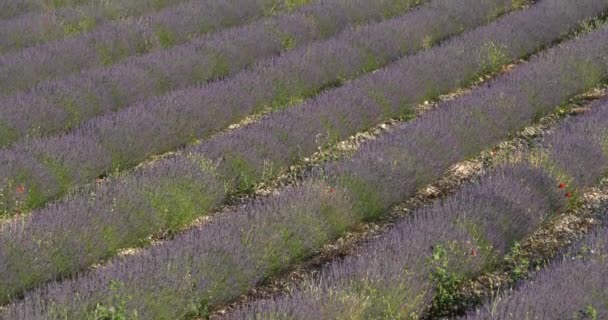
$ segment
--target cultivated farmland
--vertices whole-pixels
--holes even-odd
[[[0,319],[602,319],[608,317],[605,250],[608,230],[608,0],[126,0],[108,1],[86,0],[0,0]]]

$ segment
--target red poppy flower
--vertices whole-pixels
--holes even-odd
[[[25,186],[23,185],[19,186],[18,186],[16,190],[17,193],[20,194],[24,193],[25,191]]]
[[[332,188],[328,191],[333,194],[335,191],[335,190],[336,189]]]
[[[560,183],[558,186],[559,189],[562,189],[566,187],[567,186],[563,183]]]
[[[475,257],[476,255],[477,257],[477,252],[474,248],[472,249],[471,250],[471,255]]]
[[[570,198],[572,196],[571,192],[567,192],[565,195],[565,197]]]

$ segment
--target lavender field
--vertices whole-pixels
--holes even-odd
[[[608,283],[605,279],[608,203],[608,0],[0,0],[0,319],[89,319],[93,320],[190,319],[600,319],[608,317]]]

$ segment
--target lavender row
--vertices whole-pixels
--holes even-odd
[[[441,71],[452,71],[453,79],[444,79],[442,90],[450,90],[481,71],[462,72],[463,60],[471,58],[473,50],[464,50],[468,44],[480,41],[479,47],[499,34],[507,40],[513,33],[504,26],[513,23],[524,26],[523,21],[531,21],[546,26],[548,34],[561,34],[560,29],[546,23],[555,20],[554,12],[560,12],[566,2],[553,0],[523,12],[508,16],[495,24],[420,55],[405,60],[394,68],[383,70],[356,85],[337,90],[338,94],[328,93],[308,103],[276,114],[258,123],[226,135],[221,135],[186,152],[180,158],[187,158],[189,152],[212,163],[213,173],[229,191],[247,189],[266,175],[275,174],[304,156],[316,151],[317,147],[348,136],[373,124],[402,112],[402,95],[415,98],[412,103],[427,98],[426,92],[416,85],[430,83],[423,75],[437,75]],[[43,265],[25,262],[11,272],[3,272],[13,282],[5,285],[7,296],[57,275],[71,273],[88,265],[73,257],[69,263]],[[70,228],[73,220],[91,221],[86,209],[70,208],[69,199],[57,205],[62,209],[55,210],[45,209],[36,212],[24,222],[25,227],[16,223],[17,227],[30,230],[22,235],[24,240],[11,236],[9,241],[28,242],[38,234],[48,234],[49,224],[40,222],[50,219],[61,228]],[[153,218],[158,212],[141,209],[151,215],[144,220],[159,222],[151,226],[145,224],[140,231],[123,232],[113,235],[117,242],[129,247],[134,241],[131,235],[158,233],[169,228],[162,219]],[[21,257],[24,261],[56,254],[64,247],[59,240],[48,240],[49,245],[32,251],[32,257]],[[113,247],[100,243],[94,248],[88,248],[86,256],[100,258],[114,254]],[[173,230],[190,221],[194,215],[207,214],[204,210],[193,213],[173,212],[175,222],[171,226]],[[101,159],[104,154],[86,150],[93,145],[85,140],[73,140],[67,144],[72,149],[81,150]],[[103,197],[96,201],[107,211],[115,212],[125,218],[133,216],[131,211],[117,211],[105,205]],[[26,279],[10,276],[14,272],[37,275]],[[481,50],[479,54],[477,63],[483,67],[486,55]],[[77,158],[67,159],[71,161],[71,169],[83,164]],[[219,204],[223,199],[223,194],[210,194],[209,198],[214,198]],[[361,100],[360,90],[365,94],[376,93]],[[436,73],[428,73],[434,66],[441,66]],[[24,191],[22,186],[14,186],[17,193]],[[457,56],[444,54],[452,51],[461,53]],[[22,164],[25,160],[17,158],[13,163]],[[529,41],[530,50],[539,45]],[[89,232],[81,231],[82,236],[87,237]],[[85,244],[87,240],[77,240],[77,243]],[[95,226],[100,226],[98,222],[89,222]],[[322,135],[333,132],[337,133],[329,136]],[[134,195],[129,195],[133,199],[141,199]],[[23,242],[15,248],[26,246]],[[14,202],[24,201],[15,197]],[[89,198],[88,194],[77,198]],[[133,188],[135,193],[142,188]],[[37,267],[45,271],[34,271]],[[523,33],[522,39],[529,39]],[[98,230],[90,230],[94,235]],[[394,87],[398,83],[403,87]],[[13,172],[20,172],[16,167]],[[141,175],[148,175],[146,170]]]
[[[491,0],[484,6],[476,6],[476,10],[454,11],[458,8],[466,8],[477,0],[437,0],[405,16],[345,33],[342,36],[299,49],[259,65],[232,78],[203,87],[183,90],[97,119],[69,135],[40,140],[18,146],[1,156],[6,160],[1,169],[4,186],[10,191],[5,193],[5,211],[26,210],[45,203],[49,199],[66,191],[70,185],[79,185],[116,168],[127,168],[142,161],[148,156],[175,148],[198,137],[204,137],[252,113],[258,112],[266,105],[278,109],[298,97],[311,95],[339,79],[352,78],[363,72],[388,63],[401,55],[421,48],[428,33],[433,29],[438,37],[450,35],[461,23],[470,27],[482,23],[488,15],[512,1]],[[608,5],[595,3],[580,10],[580,16],[606,9]],[[52,112],[44,112],[44,123],[49,124]],[[444,19],[448,12],[454,15],[454,19]],[[26,192],[16,192],[19,186],[26,188]],[[74,144],[85,145],[85,148],[73,148]],[[409,43],[408,48],[402,48],[400,43]],[[450,83],[449,89],[460,83]],[[24,118],[34,112],[24,112]],[[31,105],[26,101],[23,106]],[[61,173],[72,173],[65,176]]]
[[[37,11],[22,15],[10,20],[0,20],[0,52],[14,51],[53,40],[72,36],[84,32],[89,32],[101,25],[110,22],[161,10],[169,6],[185,1],[186,0],[169,1],[147,0],[128,1],[122,0],[107,2],[100,1],[86,2],[80,6],[52,9],[45,12]],[[0,12],[3,6],[0,2]]]
[[[136,102],[175,90],[185,88],[234,74],[258,60],[297,47],[304,47],[311,42],[331,37],[351,25],[382,20],[387,15],[399,15],[419,1],[412,1],[397,8],[392,1],[380,1],[371,6],[367,1],[326,0],[294,13],[275,16],[257,21],[239,28],[235,28],[213,34],[203,39],[169,49],[130,59],[111,67],[87,71],[59,80],[42,83],[28,90],[5,98],[0,101],[1,132],[0,145],[8,145],[20,139],[47,135],[68,130],[94,117],[116,111]],[[322,57],[325,50],[330,50],[325,55],[335,57],[336,48],[359,45],[361,51],[367,50],[373,52],[371,40],[361,40],[365,35],[378,39],[379,27],[368,27],[363,31],[344,32],[340,40],[328,41],[324,44],[316,44],[317,55]],[[459,28],[455,21],[451,26],[450,33]],[[398,54],[393,51],[386,54],[390,57]],[[422,32],[429,28],[422,27],[416,32]],[[346,68],[351,65],[346,62],[341,64]],[[418,15],[428,14],[428,9]],[[291,57],[297,57],[297,53],[291,53]],[[401,29],[388,31],[405,32]],[[354,70],[345,70],[350,75]],[[331,5],[335,10],[327,10]],[[440,32],[447,32],[443,27]]]
[[[596,231],[587,239],[576,244],[574,248],[582,246],[583,250],[576,252],[575,256],[566,255],[559,261],[554,262],[533,276],[532,280],[520,283],[516,290],[506,293],[492,301],[492,305],[485,306],[481,309],[466,315],[465,319],[605,319],[608,315],[608,308],[605,297],[608,293],[608,284],[605,275],[608,270],[608,266],[605,262],[606,248],[608,237],[608,229],[604,227]]]
[[[119,258],[96,270],[59,283],[52,283],[26,294],[25,299],[9,306],[3,315],[17,319],[78,318],[105,310],[131,315],[135,312],[144,318],[175,318],[190,312],[203,313],[210,306],[229,301],[267,276],[281,271],[286,266],[305,258],[325,243],[361,221],[375,219],[394,204],[412,195],[416,189],[437,179],[449,166],[478,152],[545,114],[570,97],[596,85],[608,75],[608,29],[604,28],[559,48],[550,50],[532,62],[464,97],[447,103],[381,138],[367,144],[351,159],[328,165],[320,178],[312,175],[303,186],[288,189],[279,196],[251,203],[231,214],[222,215],[210,223],[187,232],[171,240],[129,256]],[[89,239],[100,233],[84,226],[102,230],[107,227],[97,222],[102,219],[97,213],[94,224],[84,209],[78,218],[60,216],[63,211],[54,216],[31,215],[18,222],[3,225],[1,245],[3,257],[1,288],[14,288],[19,285],[18,274],[50,274],[47,270],[23,270],[33,264],[27,262],[23,252],[31,253],[38,266],[44,261],[52,262],[57,256],[72,262],[89,248],[107,247],[107,240],[92,244]],[[69,252],[65,246],[51,239],[54,233],[39,233],[45,237],[26,235],[30,230],[47,228],[58,221],[66,221],[60,225],[78,224],[78,231],[65,237],[79,248]],[[129,210],[139,214],[127,216],[110,210],[104,210],[115,229],[158,220],[141,216],[147,210]],[[133,208],[129,203],[138,202],[136,190],[127,188],[120,201],[111,201],[120,207]],[[556,195],[549,203],[557,205],[566,199],[555,186]],[[177,195],[168,207],[171,216],[171,209],[180,203]],[[205,168],[217,166],[204,160]],[[97,241],[111,237],[96,236]],[[535,177],[527,171],[523,176]],[[51,255],[47,248],[55,248]],[[124,230],[124,235],[135,231]]]
[[[532,281],[521,284],[517,290],[499,298],[490,306],[485,307],[477,313],[472,313],[465,318],[470,319],[608,319],[608,306],[605,299],[608,294],[608,266],[605,259],[608,236],[608,229],[603,228],[584,243],[595,251],[590,257],[586,257],[589,253],[585,253],[583,258],[577,257],[568,257],[547,267],[534,276]]]
[[[608,317],[608,311],[605,298],[608,288],[605,275],[606,269],[605,257],[608,240],[608,229],[604,228],[576,244],[564,253],[561,260],[553,263],[533,276],[530,282],[525,281],[513,292],[506,293],[466,317],[468,319],[600,319]],[[550,137],[547,143],[551,148],[548,154],[554,159],[555,172],[565,171],[574,181],[577,188],[592,184],[608,171],[608,99],[603,99],[590,113],[571,122]]]
[[[518,241],[535,230],[560,202],[555,202],[559,197],[555,181],[539,170],[520,166],[512,166],[491,173],[479,182],[464,188],[455,195],[429,208],[414,213],[415,217],[401,221],[378,240],[372,242],[359,254],[331,264],[323,269],[317,279],[307,279],[289,295],[270,300],[258,300],[222,318],[231,319],[421,319],[436,297],[449,298],[447,291],[462,281],[491,268],[503,257],[513,242]]]
[[[79,5],[91,2],[90,0],[63,0],[55,1],[33,0],[21,0],[17,1],[11,0],[2,0],[0,3],[0,19],[8,19],[17,17],[28,13],[41,12],[60,8],[72,5]]]
[[[539,166],[535,159],[505,165],[484,176],[479,181],[465,187],[449,198],[414,213],[413,217],[402,220],[381,238],[365,247],[360,255],[348,257],[325,267],[317,278],[306,281],[292,294],[271,300],[261,300],[244,307],[227,317],[233,319],[401,319],[420,318],[433,303],[437,306],[451,302],[450,295],[459,283],[481,272],[491,269],[502,259],[514,242],[520,241],[539,227],[546,218],[567,205],[576,190],[595,184],[608,170],[608,150],[604,149],[608,136],[608,103],[598,107],[594,111],[562,126],[548,138],[542,151],[549,156],[544,161],[556,164],[559,170],[554,166]],[[483,319],[566,319],[582,306],[571,300],[582,298],[565,295],[563,290],[556,290],[549,298],[535,291],[511,300],[510,307],[494,309],[493,314],[486,313]],[[550,306],[563,306],[574,312],[553,313],[530,313],[532,307],[551,312],[557,311],[549,306],[541,306],[540,302],[551,302]],[[559,176],[565,174],[573,184],[566,187]],[[555,290],[559,285],[552,283],[544,290]],[[585,150],[574,149],[580,142]],[[590,292],[581,296],[591,297],[594,293]],[[574,276],[582,281],[583,275]],[[561,299],[551,299],[559,295]]]
[[[509,61],[529,54],[539,47],[555,41],[563,33],[577,25],[578,20],[603,12],[608,5],[601,0],[588,0],[575,6],[563,0],[547,0],[527,10],[511,14],[488,26],[478,29],[445,44],[404,59],[386,69],[351,82],[341,88],[331,91],[290,110],[278,113],[259,123],[203,144],[203,152],[212,159],[226,158],[223,164],[228,180],[240,179],[233,184],[246,189],[267,173],[273,173],[289,165],[304,155],[311,154],[320,146],[339,140],[391,117],[411,115],[414,105],[463,85],[480,74],[496,70]],[[300,85],[306,83],[322,85],[340,74],[331,58],[322,64],[306,49],[302,49],[305,60],[295,66],[289,54],[268,65],[268,70],[278,70],[267,75],[260,72],[246,73],[234,80],[254,78],[250,86],[226,85],[233,80],[213,84],[196,92],[188,91],[173,95],[150,106],[141,105],[107,117],[71,135],[34,142],[24,150],[6,151],[2,158],[6,159],[1,170],[5,189],[2,209],[5,215],[43,205],[48,199],[63,194],[69,185],[78,185],[112,169],[128,167],[143,160],[150,155],[172,149],[196,137],[206,137],[225,126],[257,110],[258,101],[283,101],[278,106],[295,96],[302,95],[311,88]],[[397,41],[389,41],[387,45],[370,46],[385,52]],[[520,26],[535,29],[536,38],[529,37],[527,30]],[[387,33],[382,27],[380,34],[408,35],[408,33]],[[319,70],[330,70],[319,81]],[[260,151],[259,155],[252,154],[252,144]],[[346,56],[343,51],[336,50],[330,54]],[[273,172],[267,171],[264,163],[272,164]],[[464,2],[448,1],[455,6]],[[282,70],[286,70],[287,78],[282,78]],[[438,19],[422,19],[433,23]]]
[[[93,31],[28,48],[17,52],[0,55],[0,94],[6,94],[16,90],[23,90],[40,81],[60,77],[87,69],[112,65],[131,56],[140,55],[187,42],[196,37],[224,28],[246,24],[267,15],[274,14],[276,10],[287,11],[304,6],[310,0],[225,0],[203,1],[192,0],[148,15],[107,24]]]
[[[168,192],[169,196],[164,201],[172,205],[161,209],[150,209],[150,199],[145,191],[151,186],[164,185],[155,179],[155,169],[147,167],[130,174],[103,181],[101,188],[109,191],[86,190],[65,200],[33,213],[30,218],[13,220],[7,227],[22,231],[6,231],[7,241],[21,243],[14,249],[27,245],[29,254],[22,255],[19,263],[5,259],[7,265],[3,272],[7,280],[0,285],[0,296],[4,299],[59,275],[72,273],[115,253],[117,249],[136,245],[147,235],[177,230],[198,216],[210,212],[209,208],[222,202],[225,195],[222,191],[244,191],[264,175],[263,167],[250,167],[249,159],[225,151],[234,146],[236,152],[245,152],[244,144],[234,144],[240,140],[239,133],[219,136],[209,142],[207,152],[197,147],[168,160],[159,162],[154,166],[167,167],[176,181],[193,175],[192,169],[201,165],[181,166],[173,162],[190,163],[193,156],[196,162],[208,163],[199,178],[180,190],[195,189],[196,185],[211,185],[222,186],[221,191],[211,188],[206,195],[196,194],[197,198],[209,199],[210,205],[198,208],[183,203],[187,200],[176,192]],[[257,138],[250,151],[267,152],[267,164],[279,169],[294,163],[304,154],[311,154],[316,151],[315,137],[327,131],[317,124],[335,111],[335,101],[343,101],[341,116],[332,122],[340,125],[339,119],[362,124],[356,127],[346,127],[342,138],[400,112],[400,105],[393,105],[393,112],[378,105],[365,105],[369,112],[357,112],[358,100],[343,99],[363,87],[350,84],[332,98],[332,92],[325,93],[324,98],[309,102],[307,107],[278,112],[278,119],[271,117],[246,129],[254,129],[265,133]],[[455,78],[445,82],[445,90],[450,90],[481,71],[481,67],[457,74],[459,60],[450,60],[454,55],[443,56],[447,52],[465,52],[461,49],[472,41],[482,46],[485,41],[496,34],[495,30],[502,30],[503,22],[484,32],[467,35],[467,40],[455,41],[439,51],[431,50],[420,57],[410,61],[405,60],[396,66],[379,72],[362,82],[365,86],[374,85],[379,89],[394,81],[403,85],[403,93],[394,87],[391,98],[398,99],[401,94],[411,92],[416,101],[426,98],[426,92],[415,92],[421,88],[413,85],[420,79],[416,70],[428,70],[438,63],[444,67],[435,69]],[[91,159],[105,161],[109,157],[88,139],[62,139],[66,151],[77,150]],[[77,173],[90,168],[85,160],[68,156],[46,163],[60,179],[71,171]],[[38,174],[42,168],[21,155],[8,153],[7,162],[14,164],[7,172],[14,172],[16,177],[31,172]],[[105,228],[111,228],[120,217],[136,221],[145,220],[145,224],[121,224],[132,231],[111,232],[108,241],[101,243],[97,236]],[[9,185],[9,189],[15,190],[16,197],[8,200],[19,207],[29,199],[23,197],[32,190],[31,185]],[[282,153],[278,150],[270,152],[278,136],[283,144],[300,145],[298,152]],[[299,123],[298,129],[287,133],[267,126],[273,123]],[[56,149],[56,144],[46,142],[36,145],[40,153],[47,154]],[[535,12],[549,12],[542,20],[553,21],[551,6],[534,7]],[[95,237],[96,245],[82,247],[76,252],[69,251],[76,245],[93,242],[89,236]],[[72,227],[78,228],[82,237],[57,237],[53,235],[69,235]],[[124,198],[130,204],[115,208],[114,198]],[[36,234],[50,236],[47,241],[34,243],[33,239],[40,239]],[[48,264],[28,263],[33,259],[52,261]],[[53,163],[65,163],[65,170],[53,167]],[[484,65],[485,54],[480,52],[478,64]],[[87,224],[95,226],[94,230],[86,231],[81,227]],[[512,21],[517,24],[524,16],[514,15]],[[99,213],[109,217],[107,221],[98,221]],[[311,117],[306,120],[301,116],[320,114],[320,118]],[[43,223],[48,217],[56,227]],[[369,119],[360,119],[365,114],[376,116]],[[307,137],[308,142],[303,144],[300,135]],[[552,0],[559,9],[561,1]],[[81,207],[84,202],[90,205],[85,210]],[[302,129],[321,130],[317,132],[307,132]],[[46,182],[50,180],[35,179],[31,181]],[[79,220],[78,227],[73,224],[73,220]],[[23,171],[25,166],[35,170]],[[349,114],[349,118],[343,118],[342,114]],[[149,120],[147,127],[155,122]],[[263,160],[258,157],[250,161]],[[97,194],[92,199],[90,193]],[[396,81],[400,78],[408,81]],[[229,157],[223,162],[223,156]],[[79,256],[89,257],[83,260]],[[15,254],[7,253],[7,257]]]

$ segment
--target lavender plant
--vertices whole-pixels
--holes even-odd
[[[605,227],[585,239],[574,245],[559,259],[532,277],[531,281],[524,281],[518,285],[515,291],[506,293],[466,316],[467,319],[601,319],[606,317],[608,310],[605,303],[608,285],[604,279],[606,246],[608,233]],[[567,123],[547,139],[548,151],[551,161],[547,167],[556,177],[566,172],[575,190],[592,185],[608,172],[608,150],[604,147],[608,136],[608,99],[603,99],[587,114]]]
[[[113,65],[131,56],[140,55],[190,41],[192,38],[225,28],[249,23],[262,17],[284,11],[289,11],[304,6],[309,0],[233,0],[199,1],[191,0],[135,19],[128,19],[107,24],[93,31],[28,48],[18,52],[3,54],[0,58],[0,92],[4,94],[13,90],[25,89],[39,81],[58,77],[88,69]]]
[[[606,302],[608,284],[605,275],[608,271],[608,267],[604,257],[595,257],[591,259],[567,259],[553,264],[537,274],[532,281],[521,284],[517,290],[510,295],[502,297],[493,304],[475,314],[468,315],[467,319],[574,319],[578,320],[589,319],[605,319],[608,315],[608,310]],[[604,228],[601,233],[607,232]]]
[[[90,0],[54,0],[50,1],[38,0],[22,0],[18,1],[6,0],[2,0],[0,3],[0,19],[8,19],[13,18],[30,13],[39,12],[77,5],[82,5],[91,2]]]
[[[283,266],[306,256],[311,250],[328,241],[347,228],[351,227],[354,219],[350,219],[349,200],[343,195],[329,193],[327,186],[312,183],[295,190],[286,190],[279,196],[269,201],[252,203],[243,208],[247,214],[243,215],[241,211],[223,216],[201,229],[179,236],[178,246],[162,249],[168,249],[188,260],[187,264],[177,263],[165,270],[177,277],[166,277],[158,270],[147,272],[151,277],[149,280],[167,288],[165,297],[171,300],[171,305],[153,303],[147,311],[137,310],[139,316],[145,318],[178,318],[189,313],[194,314],[214,303],[227,300],[252,285],[266,274],[280,270]],[[88,297],[83,296],[83,300],[74,305],[76,309],[70,310],[59,305],[49,306],[44,317],[80,318],[93,313],[101,306],[112,307],[106,302],[95,302]],[[126,285],[121,285],[118,293],[102,279],[98,291],[95,295],[99,298],[106,296],[131,296]],[[149,265],[159,265],[155,255],[148,255],[141,265],[131,264],[127,268],[134,267],[143,271]],[[133,314],[132,301],[130,297],[124,310],[129,314]],[[158,294],[152,290],[148,293],[137,289],[140,294],[151,297]],[[205,301],[200,299],[200,293],[209,293]],[[215,282],[222,277],[226,282]],[[171,291],[178,288],[174,295]],[[295,230],[293,225],[300,225]],[[183,299],[188,294],[191,298]],[[198,254],[192,255],[195,250]]]
[[[500,44],[504,54],[504,63],[528,55],[539,47],[555,41],[563,32],[577,25],[577,21],[606,9],[605,2],[592,0],[575,4],[562,0],[547,0],[527,10],[513,13],[488,26],[478,29],[439,46],[401,60],[385,69],[349,83],[341,88],[330,91],[293,108],[271,115],[261,122],[226,135],[221,135],[191,149],[214,161],[224,158],[220,170],[231,188],[248,189],[264,175],[271,175],[290,165],[302,156],[315,152],[319,146],[325,146],[392,117],[410,117],[416,104],[463,85],[488,70],[488,43]],[[33,206],[11,206],[12,202],[5,200],[6,214],[31,209],[51,198],[62,194],[69,186],[82,184],[113,169],[130,167],[151,155],[172,149],[196,137],[205,137],[248,114],[260,109],[260,101],[274,101],[265,103],[276,110],[294,96],[305,95],[306,91],[335,80],[340,68],[329,57],[325,62],[305,48],[295,55],[286,55],[262,68],[227,81],[212,84],[199,90],[186,90],[99,119],[69,135],[52,139],[38,140],[23,147],[14,147],[13,151],[32,158],[31,163],[39,163],[46,158],[55,159],[54,163],[67,164],[57,170],[71,173],[61,189],[53,186],[61,184],[56,181],[47,186],[35,174],[17,176],[11,168],[21,164],[0,164],[3,183],[46,190],[40,201],[30,200]],[[408,35],[402,32],[386,33],[386,26],[413,26],[398,19],[376,30],[379,35]],[[77,141],[86,141],[89,150],[98,150],[110,156],[103,157],[71,147]],[[344,57],[344,51],[327,49],[315,51],[337,59],[337,55]],[[389,46],[371,45],[367,48],[378,48],[379,52],[389,52]],[[534,29],[538,38],[530,38],[526,29],[515,25]],[[318,65],[330,74],[323,75],[309,65]],[[64,158],[77,159],[75,168]],[[424,14],[422,21],[435,21]],[[422,31],[415,38],[422,42]],[[358,59],[360,67],[364,59]]]
[[[0,144],[7,145],[20,138],[44,135],[67,130],[93,117],[118,110],[128,105],[169,91],[187,87],[234,74],[259,59],[308,44],[313,41],[328,38],[351,25],[381,20],[388,14],[396,15],[409,9],[415,2],[395,8],[393,2],[381,1],[370,7],[369,3],[362,1],[347,3],[342,0],[328,0],[305,8],[295,13],[275,16],[257,21],[239,28],[230,29],[197,39],[190,43],[129,59],[115,66],[82,72],[63,79],[45,82],[28,90],[5,98],[0,103],[0,117],[5,125],[4,131],[13,131],[15,135],[7,135],[0,140]],[[40,109],[50,116],[43,121],[31,115]],[[348,45],[348,38],[357,32],[349,32],[342,37],[342,46]],[[332,20],[331,26],[323,22],[327,18]],[[393,51],[386,53],[392,56],[396,55]],[[335,9],[328,12],[328,6]],[[17,83],[13,77],[10,83]],[[351,39],[351,47],[356,39]],[[457,29],[454,23],[451,30]]]
[[[54,40],[73,36],[80,33],[89,32],[101,25],[109,22],[158,11],[185,1],[186,0],[169,1],[149,0],[127,1],[122,0],[109,2],[101,1],[86,2],[78,6],[62,7],[41,12],[34,11],[9,20],[0,20],[0,53],[14,51]]]
[[[480,182],[465,187],[445,200],[414,213],[414,217],[401,220],[379,239],[372,242],[362,250],[360,255],[348,257],[324,267],[317,279],[308,279],[294,292],[288,296],[253,303],[226,317],[233,319],[420,319],[432,302],[451,303],[450,291],[465,279],[490,268],[503,257],[511,244],[535,230],[557,205],[563,205],[554,181],[541,170],[518,165],[502,168],[483,177]]]
[[[548,137],[540,149],[550,156],[540,166],[535,153],[525,156],[518,163],[505,165],[446,199],[418,212],[398,223],[384,236],[363,249],[361,254],[338,261],[324,268],[318,277],[304,282],[299,289],[289,295],[270,300],[257,301],[226,317],[234,319],[337,319],[420,318],[431,305],[448,305],[455,302],[455,290],[462,281],[482,271],[490,269],[503,258],[513,244],[532,232],[549,216],[568,205],[572,198],[560,182],[565,171],[578,189],[594,185],[608,170],[608,152],[602,145],[608,137],[608,100],[604,99],[593,106],[591,112],[563,124]],[[531,285],[525,286],[520,293],[488,305],[481,314],[470,318],[479,319],[565,319],[586,309],[585,301],[597,308],[596,302],[606,297],[593,290],[573,298],[564,296],[564,288],[575,286],[585,275],[578,274],[566,278],[568,282],[548,281],[537,290]],[[599,159],[587,161],[589,154],[570,148],[572,141],[580,142]],[[596,245],[584,245],[578,247],[599,254],[604,249]],[[588,170],[584,177],[576,174],[582,167]],[[599,281],[592,288],[602,288],[603,282]],[[559,171],[554,167],[551,163],[559,163]],[[385,153],[385,158],[395,161],[390,155]],[[549,298],[544,294],[555,289]],[[585,281],[581,281],[581,286],[590,285]],[[359,171],[362,176],[370,175]]]
[[[608,229],[604,227],[596,231],[586,239],[574,245],[572,251],[535,274],[532,279],[519,284],[515,290],[504,294],[491,303],[466,316],[466,319],[520,319],[524,318],[537,319],[602,319],[608,317],[608,307],[606,303],[608,284],[605,275],[608,270],[606,262],[606,246],[608,238]]]
[[[606,142],[608,138],[608,128],[606,124],[608,119],[608,99],[602,99],[594,104],[591,111],[587,114],[570,122],[548,138],[546,143],[550,146],[548,157],[554,160],[544,165],[551,167],[557,176],[570,177],[565,182],[569,182],[572,189],[580,189],[597,183],[600,176],[608,170],[608,151]]]
[[[547,112],[572,95],[582,92],[604,79],[608,68],[606,52],[608,29],[603,28],[563,46],[550,50],[526,65],[459,99],[449,102],[383,137],[367,144],[353,157],[327,166],[321,178],[313,176],[308,179],[312,189],[296,187],[284,197],[273,198],[254,204],[256,215],[247,207],[219,222],[189,231],[166,243],[146,249],[134,255],[120,258],[91,273],[58,283],[51,283],[26,295],[25,299],[7,308],[6,315],[15,318],[81,318],[96,311],[97,306],[109,307],[117,294],[122,297],[131,297],[125,303],[127,312],[137,312],[145,318],[162,317],[173,318],[229,300],[259,280],[312,253],[315,247],[299,245],[306,239],[317,239],[315,235],[326,227],[330,230],[320,239],[331,239],[352,224],[376,218],[393,204],[412,195],[418,187],[431,182],[451,165],[500,140]],[[28,288],[19,275],[38,276],[37,281],[27,277],[29,287],[58,275],[67,275],[87,266],[96,254],[101,258],[111,255],[112,250],[98,250],[97,247],[118,249],[121,245],[112,232],[104,235],[103,229],[125,227],[120,234],[144,234],[149,221],[158,221],[161,231],[174,228],[181,222],[164,222],[161,214],[153,213],[154,203],[171,203],[159,211],[168,213],[164,219],[179,213],[182,202],[178,191],[157,202],[118,191],[106,199],[130,199],[124,214],[112,216],[111,224],[104,223],[98,214],[88,216],[80,210],[64,218],[46,209],[20,220],[14,220],[0,226],[0,252],[1,288],[5,288],[5,299]],[[216,177],[225,182],[217,163],[201,154],[189,154],[204,168],[215,168],[187,189]],[[306,190],[329,202],[308,198],[301,202],[314,209],[304,210],[289,200],[299,193],[310,194]],[[505,243],[522,236],[520,228],[508,229],[508,219],[494,222],[504,228]],[[47,232],[54,224],[58,226],[78,224],[77,232]],[[296,219],[279,225],[263,219],[266,212],[281,212],[268,219]],[[557,196],[550,199],[550,204],[559,205],[566,199],[552,179]],[[598,74],[588,74],[588,68],[578,67],[581,61],[596,63]],[[532,169],[519,176],[545,181]],[[77,234],[79,247],[75,250],[70,244],[70,234]],[[30,257],[15,253],[24,247],[37,255]],[[332,213],[328,219],[308,218],[311,214]],[[244,251],[234,246],[252,241],[256,244]],[[512,94],[513,104],[503,105],[505,94]],[[250,265],[263,266],[262,271],[242,265],[246,261],[253,261]],[[95,210],[112,212],[99,201]],[[30,260],[48,256],[48,264]],[[212,234],[208,241],[209,228],[216,228],[221,234]],[[251,144],[252,150],[261,154],[264,149]],[[57,205],[56,210],[75,202],[67,201]],[[151,185],[163,190],[165,185],[154,181]],[[141,193],[147,187],[136,187],[131,192]],[[195,215],[187,215],[180,224],[186,223]],[[111,290],[111,283],[120,283],[119,289]],[[293,234],[303,229],[308,231],[294,238]],[[179,181],[183,173],[170,175]],[[548,76],[552,77],[550,82],[538,81]],[[220,272],[204,276],[209,269]],[[222,185],[216,181],[205,186]],[[516,120],[504,115],[518,115]],[[319,226],[316,221],[329,221]],[[468,131],[461,131],[464,122]],[[92,202],[89,195],[83,202]],[[241,234],[230,233],[236,228]],[[138,175],[145,177],[147,172],[143,171]],[[208,265],[216,263],[220,268]]]

